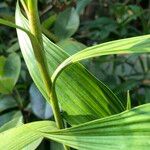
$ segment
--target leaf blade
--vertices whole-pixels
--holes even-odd
[[[149,142],[150,134],[150,117],[149,119],[150,111],[150,104],[146,104],[122,113],[108,117],[92,121],[70,128],[66,129],[58,130],[55,126],[54,122],[46,121],[41,121],[27,124],[1,133],[0,132],[0,148],[3,148],[4,145],[7,150],[11,149],[13,150],[17,148],[23,148],[26,144],[34,141],[38,138],[44,137],[64,144],[77,149],[90,150],[106,150],[110,149],[115,150],[127,150],[125,149],[134,150],[142,150],[140,149],[148,150],[150,145],[150,140]],[[17,138],[17,140],[12,140],[13,137]],[[8,139],[4,141],[2,140],[3,138]]]
[[[15,85],[19,77],[21,66],[21,61],[19,55],[15,54],[17,53],[13,53],[11,54],[10,54],[1,67],[0,80],[0,92],[4,94],[7,94],[11,92]]]
[[[145,36],[140,36],[136,37],[123,39],[121,40],[117,40],[109,42],[108,42],[94,46],[89,47],[73,55],[68,58],[63,62],[60,65],[55,71],[52,77],[52,80],[55,80],[56,76],[65,68],[70,65],[70,64],[75,63],[82,60],[94,57],[108,55],[118,54],[122,54],[143,53],[150,52],[150,35],[143,35]]]
[[[64,113],[64,117],[69,124],[73,125],[92,120],[120,112],[124,110],[124,107],[118,99],[104,84],[100,82],[95,78],[80,64],[76,64],[76,66],[72,67],[63,74],[57,83],[56,90],[59,102],[60,102],[62,109]],[[48,101],[48,96],[44,90],[44,86],[41,80],[40,75],[36,63],[32,47],[29,39],[27,35],[21,31],[17,30],[18,37],[20,45],[22,52],[30,73],[34,81],[41,92]],[[49,74],[52,75],[54,71],[60,63],[64,60],[69,56],[60,48],[49,40],[44,36],[43,36],[45,51],[49,68]],[[16,24],[28,30],[28,26],[27,22],[21,13],[17,5],[16,18]],[[108,100],[111,99],[112,101]],[[63,93],[62,91],[63,88]]]

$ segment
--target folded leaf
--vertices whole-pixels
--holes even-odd
[[[48,133],[47,135],[43,135],[49,138],[65,144],[74,148],[82,150],[110,150],[108,149],[115,150],[149,150],[150,144],[150,111],[150,104],[145,104],[145,105],[135,108],[130,111],[126,111],[120,114],[93,121],[80,125],[76,127],[52,133]]]
[[[150,104],[146,104],[141,106],[140,106],[125,112],[112,116],[96,120],[86,123],[67,129],[57,130],[54,123],[49,121],[41,121],[24,125],[20,127],[14,128],[4,132],[0,134],[0,149],[14,150],[24,148],[28,143],[32,142],[41,137],[45,137],[67,145],[76,149],[89,150],[110,150],[108,149],[115,150],[149,150],[150,144],[150,110]],[[8,139],[4,141],[3,139]]]
[[[2,125],[0,128],[0,132],[3,132],[15,127],[21,126],[23,123],[23,117],[20,111],[14,111],[10,112],[0,116],[1,123],[0,125]],[[38,137],[38,139],[23,147],[23,150],[28,150],[32,149],[32,150],[36,149],[43,139],[41,136],[39,139]],[[3,136],[3,133],[2,134]]]
[[[39,140],[44,138],[43,133],[38,131],[38,129],[46,131],[50,131],[56,129],[54,122],[46,121],[39,122],[41,121],[33,123],[23,125],[19,127],[8,130],[4,132],[0,133],[0,149],[14,150],[19,149],[17,150],[26,149],[28,145],[28,147],[30,147],[32,143],[36,143]],[[3,140],[3,139],[7,139],[8,140]]]
[[[108,42],[101,44],[95,46],[89,47],[73,55],[68,58],[61,64],[60,65],[55,71],[52,77],[53,81],[59,73],[65,68],[71,64],[85,59],[94,57],[107,55],[118,54],[124,54],[139,53],[143,53],[150,52],[150,35],[145,35],[143,36],[135,37],[131,38],[127,38],[125,39]]]
[[[65,71],[58,80],[56,84],[56,90],[59,102],[60,102],[62,109],[64,113],[64,118],[72,125],[81,123],[107,116],[124,111],[124,107],[118,99],[104,84],[100,82],[95,78],[80,64],[77,64]],[[41,92],[48,101],[50,99],[45,91],[44,87],[36,62],[31,43],[28,37],[23,31],[17,30],[18,38],[22,53],[30,73],[35,83]],[[43,35],[44,45],[49,71],[50,76],[51,76],[59,64],[63,61],[69,56],[60,48],[49,40]],[[19,7],[17,4],[16,13],[16,24],[28,30],[28,24],[26,20],[22,15],[20,11]]]

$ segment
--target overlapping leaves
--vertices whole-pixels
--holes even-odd
[[[115,54],[126,54],[150,52],[150,35],[145,35],[143,36],[142,36],[130,38],[119,40],[114,41],[105,43],[104,44],[100,44],[92,47],[87,48],[73,55],[68,58],[61,64],[60,65],[55,71],[52,77],[53,81],[57,75],[65,68],[71,64],[72,64],[79,61],[89,58],[100,56]]]
[[[56,92],[60,103],[63,110],[65,119],[72,125],[81,123],[96,119],[118,113],[124,110],[123,106],[116,96],[102,83],[95,78],[80,64],[76,64],[67,70],[63,72],[59,78],[56,83]],[[48,96],[44,89],[44,86],[40,76],[34,55],[30,40],[27,35],[23,31],[17,30],[18,37],[21,49],[22,52],[30,73],[34,81],[41,92],[47,100],[49,100]],[[64,51],[49,40],[43,35],[44,46],[50,75],[52,75],[58,65],[68,57],[69,57]],[[28,25],[26,19],[22,15],[20,11],[19,6],[17,6],[16,15],[16,24],[28,30]]]
[[[70,64],[78,61],[84,59],[97,56],[111,54],[115,54],[142,52],[149,52],[149,35],[141,37],[111,42],[86,49],[70,57],[64,62],[64,61],[68,56],[64,51],[51,42],[43,35],[46,57],[47,55],[47,62],[49,66],[49,72],[51,76],[54,73],[53,78],[54,82],[58,74],[60,76],[56,83],[56,91],[66,119],[71,125],[87,122],[71,128],[62,130],[57,130],[54,122],[46,121],[32,123],[8,130],[0,134],[0,149],[5,149],[9,150],[22,149],[35,144],[32,143],[39,141],[45,137],[56,141],[77,149],[88,150],[106,150],[110,149],[115,150],[124,150],[128,149],[133,150],[148,150],[150,144],[149,140],[150,136],[150,103],[113,116],[105,117],[125,110],[121,103],[117,98],[105,85],[98,81],[79,64],[74,65],[65,70],[64,68]],[[48,99],[44,89],[44,87],[40,77],[29,37],[23,31],[17,30],[21,49],[29,70],[32,77],[44,96]],[[17,24],[22,27],[28,29],[27,22],[21,14],[19,7],[17,5],[16,20]],[[62,62],[62,64],[54,74],[55,69]],[[105,118],[93,120],[104,116]],[[63,69],[64,71],[60,74]],[[3,139],[8,139],[4,141]],[[26,30],[24,30],[27,34]]]
[[[61,130],[57,130],[55,126],[54,122],[46,121],[41,121],[28,124],[22,126],[17,128],[11,129],[0,134],[0,149],[5,149],[9,150],[22,149],[27,145],[43,137],[45,137],[70,146],[77,149],[88,150],[106,150],[110,149],[115,150],[142,150],[148,150],[150,145],[149,139],[150,137],[150,116],[149,118],[150,112],[150,103],[142,106],[135,108],[129,111],[124,112],[120,114],[93,121],[67,129]],[[11,140],[14,138],[16,140]],[[8,139],[4,141],[3,139]]]

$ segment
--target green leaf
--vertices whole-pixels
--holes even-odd
[[[124,110],[124,107],[115,95],[102,83],[95,78],[80,64],[77,64],[65,71],[58,80],[56,84],[56,89],[57,95],[63,111],[63,115],[66,120],[72,125],[81,123],[96,119],[117,113],[118,113]],[[28,37],[23,31],[17,30],[18,38],[22,53],[30,73],[36,85],[39,89],[45,98],[45,99],[50,100],[44,89],[44,86],[41,80],[40,74],[37,67],[31,43]],[[58,65],[68,57],[70,57],[63,50],[49,40],[44,36],[43,36],[45,52],[47,57],[48,66],[50,75],[52,75]],[[17,6],[16,17],[16,24],[28,30],[28,24],[26,20],[22,15],[20,11],[19,6]]]
[[[0,76],[2,76],[4,71],[3,70],[4,67],[6,62],[6,58],[4,56],[0,56]]]
[[[26,146],[31,146],[31,143],[33,143],[38,140],[43,139],[44,136],[43,133],[38,131],[38,129],[41,130],[47,131],[51,131],[56,129],[54,122],[46,121],[38,121],[40,122],[35,122],[28,124],[23,125],[17,128],[14,128],[1,133],[0,134],[0,149],[14,150],[18,149],[18,150],[28,147]],[[1,140],[3,139],[8,139],[6,140]],[[14,139],[16,140],[11,140]]]
[[[0,65],[1,65],[0,70],[0,93],[6,94],[11,92],[13,89],[18,79],[20,72],[21,64],[20,57],[15,53],[8,55],[8,58],[1,57],[0,60],[1,58],[2,63]]]
[[[75,33],[78,28],[79,24],[79,17],[75,9],[73,8],[68,8],[62,12],[58,15],[58,17],[54,26],[54,31],[56,35],[56,37],[57,35],[59,39],[65,39],[70,37]]]
[[[77,149],[88,150],[106,150],[110,149],[115,150],[127,150],[125,149],[134,150],[148,150],[150,145],[149,139],[150,137],[150,116],[149,118],[150,112],[150,104],[145,104],[147,105],[140,106],[131,110],[132,111],[126,111],[120,114],[93,121],[83,124],[73,128],[67,129],[61,131],[49,133],[46,137],[57,141],[57,142],[61,142],[67,145]]]
[[[42,26],[47,29],[48,29],[53,26],[54,23],[56,19],[56,14],[50,16],[42,22]]]
[[[15,51],[19,50],[19,44],[20,43],[16,42],[6,50],[8,53],[17,52]]]
[[[135,37],[131,38],[127,38],[125,39],[108,42],[101,44],[95,46],[89,47],[73,55],[68,58],[61,64],[60,65],[55,71],[52,77],[53,81],[59,73],[65,68],[71,64],[85,59],[94,57],[107,55],[118,54],[126,54],[150,52],[150,35],[145,35],[143,36]]]
[[[118,95],[122,93],[128,91],[126,90],[130,90],[134,88],[139,86],[141,82],[136,80],[131,79],[133,80],[128,80],[116,86],[113,91],[116,95]]]
[[[38,146],[39,146],[43,139],[44,138],[40,138],[34,141],[35,142],[30,143],[22,149],[20,150],[36,150]]]
[[[0,132],[4,132],[5,131],[12,128],[17,127],[23,124],[23,119],[22,115],[15,117],[6,123],[2,126],[0,128]]]
[[[130,110],[132,107],[131,103],[131,99],[129,89],[127,92],[127,108],[126,106],[127,110]]]
[[[8,96],[4,95],[0,95],[0,113],[4,111],[5,110],[12,108],[17,107],[17,104],[15,100],[12,96],[6,95]]]
[[[2,115],[0,115],[0,121],[1,119],[0,124],[0,126],[2,126],[7,123],[11,120],[15,119],[16,118],[22,117],[22,115],[20,111],[13,111],[6,113]]]
[[[64,150],[63,145],[59,143],[55,142],[51,142],[50,145],[50,150]]]
[[[0,133],[4,134],[3,133],[3,132],[12,128],[21,126],[22,124],[23,126],[23,117],[20,111],[13,111],[9,113],[7,113],[5,114],[0,116],[1,123],[0,125],[2,125],[0,128]],[[27,150],[32,149],[32,150],[36,149],[43,139],[42,137],[32,142],[28,145],[24,146],[23,150]]]
[[[54,123],[47,121],[43,121],[27,124],[4,132],[0,134],[0,149],[14,150],[23,148],[24,146],[40,137],[45,137],[52,140],[65,144],[76,149],[89,150],[109,150],[107,149],[116,150],[149,150],[150,144],[150,116],[149,118],[150,112],[150,104],[143,105],[116,115],[96,120],[76,126],[71,128],[60,130],[56,130]],[[1,139],[8,139],[4,140]]]
[[[38,117],[42,119],[47,119],[53,116],[53,114],[51,106],[46,101],[35,85],[36,84],[32,84],[29,91],[30,95],[31,105],[33,113]]]
[[[56,44],[61,48],[65,50],[65,52],[66,52],[70,55],[72,55],[80,51],[81,50],[85,49],[87,47],[85,45],[75,40],[71,39],[65,39],[67,40],[62,40]]]
[[[77,3],[76,10],[79,15],[84,9],[91,1],[92,0],[84,0],[80,1],[82,0],[77,0]]]

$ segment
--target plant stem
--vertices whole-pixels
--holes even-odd
[[[44,47],[43,43],[41,27],[40,21],[38,13],[37,0],[28,0],[27,2],[28,14],[29,24],[31,33],[34,35],[37,40],[39,44],[39,46],[38,46],[33,43],[32,44],[34,52],[35,58],[36,56],[37,63],[40,73],[42,77],[43,82],[45,86],[47,94],[48,94],[51,104],[53,110],[54,116],[56,123],[57,127],[60,129],[64,128],[63,123],[61,116],[59,107],[57,97],[55,92],[56,91],[52,89],[52,82],[49,75],[47,64],[44,51]],[[69,147],[65,146],[64,147],[65,150],[69,150]]]
[[[41,27],[39,18],[38,13],[37,4],[37,0],[28,0],[28,11],[29,17],[28,15],[30,29],[32,34],[33,34],[39,43],[40,47],[34,46],[34,44],[33,43],[33,48],[34,52],[37,62],[38,67],[43,81],[48,95],[51,100],[52,107],[54,112],[54,116],[56,121],[56,123],[59,128],[63,128],[63,126],[61,116],[59,112],[59,108],[58,103],[56,98],[55,100],[51,90],[52,83],[50,78],[49,75],[47,67],[47,63],[44,54],[44,47],[43,43]]]

